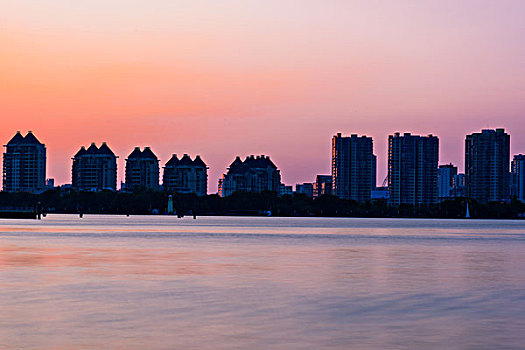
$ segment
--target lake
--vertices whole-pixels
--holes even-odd
[[[525,344],[525,221],[332,218],[217,217],[182,218],[159,216],[97,216],[49,215],[41,221],[19,220],[0,220],[0,349],[492,349],[523,348]]]

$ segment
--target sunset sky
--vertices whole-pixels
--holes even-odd
[[[119,182],[123,179],[124,160],[135,146],[151,146],[163,165],[173,153],[200,154],[209,167],[209,193],[216,192],[218,179],[237,155],[268,154],[280,169],[285,184],[313,181],[316,174],[330,174],[331,138],[336,132],[372,135],[378,160],[378,183],[386,176],[387,136],[395,131],[437,135],[440,139],[440,163],[454,162],[463,171],[464,136],[484,128],[504,127],[511,135],[511,153],[525,153],[525,0],[407,0],[377,1],[305,0],[299,1],[213,0],[207,1],[145,0],[0,0],[0,140],[4,144],[18,131],[32,130],[48,149],[48,173],[58,184],[71,183],[71,158],[80,146],[106,141],[119,157]]]

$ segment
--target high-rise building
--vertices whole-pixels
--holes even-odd
[[[313,184],[313,194],[314,198],[317,198],[323,195],[332,195],[332,175],[316,175],[316,180]]]
[[[448,198],[454,197],[454,178],[457,174],[457,167],[450,163],[445,165],[440,165],[438,169],[438,198],[441,200],[450,199]]]
[[[303,194],[310,198],[313,198],[313,183],[304,183],[302,184],[296,184],[296,191],[294,191],[298,194]]]
[[[362,202],[371,200],[371,190],[375,188],[376,184],[376,178],[375,174],[376,164],[376,158],[373,153],[373,142],[371,137],[352,135],[349,137],[343,137],[340,132],[332,138],[332,187],[333,195],[343,199],[349,199]]]
[[[258,156],[251,155],[243,161],[238,156],[230,165],[227,172],[219,181],[219,195],[226,197],[237,191],[257,192],[270,191],[280,194],[280,187],[281,181],[280,172],[270,158],[264,155]]]
[[[184,154],[180,161],[175,153],[172,157],[165,165],[163,176],[163,186],[165,190],[176,193],[189,194],[193,193],[199,196],[203,196],[207,195],[207,167],[198,154],[193,161],[188,154]]]
[[[372,182],[371,186],[371,190],[373,190],[377,188],[377,156],[373,154],[372,157],[371,177],[371,182]]]
[[[467,197],[478,200],[485,203],[489,201],[503,201],[509,199],[509,174],[510,152],[510,136],[502,129],[484,130],[480,133],[475,133],[466,136],[465,145],[465,159],[466,193]]]
[[[520,154],[514,156],[512,163],[511,170],[512,182],[511,186],[513,190],[511,195],[515,195],[520,202],[525,202],[525,155]]]
[[[155,191],[159,189],[159,161],[155,154],[151,151],[150,147],[145,147],[142,152],[139,147],[136,147],[130,154],[126,160],[125,177],[125,189],[128,191],[132,191],[139,188],[149,189]]]
[[[34,135],[30,130],[25,137],[19,132],[4,146],[6,150],[3,156],[3,190],[7,192],[37,192],[46,189],[46,147]]]
[[[403,135],[397,133],[389,136],[388,172],[389,194],[389,204],[394,205],[406,204],[415,205],[421,205],[433,203],[437,202],[437,177],[439,150],[439,141],[437,137],[430,135],[426,136],[412,135],[408,132]]]
[[[117,178],[117,167],[116,160],[117,158],[105,142],[99,148],[93,143],[86,149],[82,146],[73,158],[72,173],[72,187],[80,190],[97,191],[105,189],[110,190],[116,190]]]

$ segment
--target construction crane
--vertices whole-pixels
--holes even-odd
[[[382,184],[382,186],[383,188],[388,186],[388,175],[387,175],[384,180]]]

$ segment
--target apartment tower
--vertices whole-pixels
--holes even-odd
[[[475,133],[466,136],[465,145],[465,160],[466,196],[484,203],[491,201],[501,201],[509,199],[509,174],[510,152],[510,136],[502,129],[494,130],[482,130],[481,133]]]
[[[80,190],[97,191],[105,189],[108,190],[116,190],[117,176],[117,167],[116,160],[117,158],[105,142],[99,148],[93,142],[86,150],[84,146],[77,152],[73,158],[72,173],[72,187]]]
[[[373,152],[373,141],[371,137],[352,135],[349,137],[344,137],[339,133],[332,138],[332,194],[340,198],[362,202],[371,200],[371,191],[376,187],[376,158]]]
[[[155,191],[159,190],[159,161],[156,155],[151,151],[150,147],[145,147],[142,152],[139,147],[136,147],[129,155],[126,160],[125,175],[125,187],[126,191],[132,191],[139,188],[147,189]]]
[[[25,137],[18,131],[14,136],[5,146],[5,151],[3,155],[3,190],[7,192],[37,192],[46,189],[46,147],[34,135],[30,130]]]
[[[438,178],[437,174],[438,168],[439,146],[439,141],[437,137],[432,135],[424,136],[397,133],[389,136],[388,171],[388,179],[390,196],[389,201],[390,204],[396,206],[403,204],[414,205],[425,205],[437,202]]]

